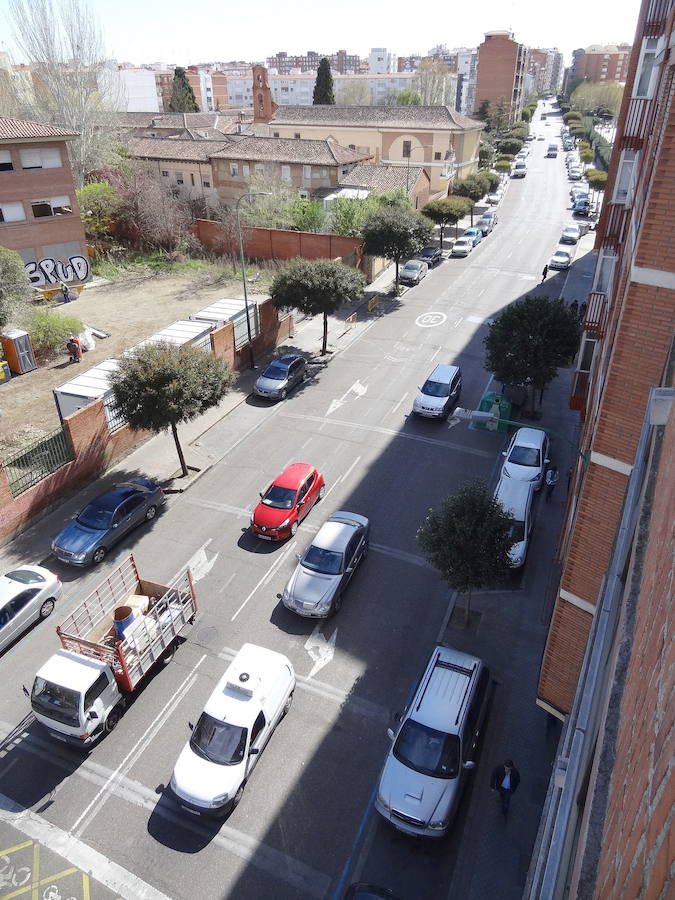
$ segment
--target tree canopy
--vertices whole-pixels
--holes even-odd
[[[335,100],[333,80],[329,60],[325,57],[320,60],[313,95],[313,105],[335,105]]]
[[[512,303],[490,324],[488,332],[484,339],[485,353],[485,368],[494,374],[496,379],[505,384],[526,385],[532,388],[531,401],[534,410],[536,390],[542,392],[551,380],[556,376],[558,368],[570,365],[578,349],[580,334],[578,316],[563,299],[555,299],[545,296],[529,296]]]
[[[399,92],[396,99],[396,105],[422,105],[422,98],[420,94],[415,91],[408,89],[406,89]]]
[[[187,78],[186,71],[183,67],[175,67],[174,74],[171,98],[169,108],[171,112],[198,112],[199,110],[193,89]]]
[[[468,214],[471,208],[472,204],[469,198],[458,196],[449,196],[435,200],[429,201],[422,210],[422,214],[440,227],[440,236],[439,247],[443,247],[444,228],[449,225],[456,225],[458,221]]]
[[[321,200],[313,200],[296,197],[290,208],[290,213],[293,229],[298,231],[314,233],[321,232],[326,222],[327,215]]]
[[[121,199],[113,187],[105,182],[91,182],[76,191],[82,221],[87,235],[93,238],[102,238],[108,236],[121,204]]]
[[[395,262],[396,270],[395,279],[396,287],[398,291],[399,264],[402,258],[414,257],[423,247],[429,244],[433,236],[433,223],[416,213],[402,211],[398,209],[381,209],[368,216],[362,227],[365,253],[386,258]]]
[[[116,406],[133,429],[146,429],[157,433],[171,428],[181,466],[183,476],[187,476],[188,470],[178,436],[177,425],[195,418],[218,404],[235,381],[235,375],[222,360],[191,345],[177,346],[169,343],[161,342],[148,344],[139,348],[131,355],[124,355],[119,358],[119,368],[112,376],[112,388]]]
[[[337,311],[341,306],[355,302],[363,296],[365,281],[360,273],[336,261],[323,259],[313,260],[295,259],[282,269],[274,279],[270,289],[270,296],[277,309],[294,308],[308,315],[323,314],[323,338],[321,354],[325,355],[327,347],[328,315]]]
[[[32,293],[29,281],[24,266],[24,262],[19,253],[13,250],[0,246],[0,328],[6,326],[19,311],[23,307],[27,305]]]

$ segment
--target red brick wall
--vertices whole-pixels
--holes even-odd
[[[591,615],[571,603],[558,600],[555,607],[549,631],[541,669],[538,697],[556,710],[569,711],[574,694],[591,624]]]
[[[477,80],[475,98],[475,111],[478,111],[482,103],[487,99],[493,107],[501,97],[505,98],[507,105],[511,106],[517,64],[518,44],[506,36],[494,36],[486,38],[479,48]]]

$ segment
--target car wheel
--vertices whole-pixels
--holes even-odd
[[[245,787],[245,781],[239,787],[236,792],[233,798],[231,808],[232,809],[236,808],[240,801],[243,795]]]
[[[282,717],[285,717],[287,715],[291,708],[293,700],[293,692],[291,692],[285,703],[282,713]]]
[[[98,564],[102,562],[106,555],[107,551],[105,547],[100,547],[95,550],[92,556],[93,563]]]
[[[325,492],[325,485],[322,485],[319,491],[317,499],[317,502],[319,502],[323,499]]]
[[[54,600],[50,598],[44,601],[40,609],[39,614],[40,619],[44,619],[48,617],[52,612],[54,608],[55,604]]]
[[[285,400],[287,395],[287,391],[288,390],[284,389],[280,391],[279,395],[279,399],[283,401],[284,400]]]
[[[105,725],[105,729],[106,733],[112,732],[118,723],[121,717],[121,712],[116,706],[109,714],[106,720]]]
[[[290,532],[291,536],[295,536],[297,532],[298,528],[298,522],[294,521],[291,526],[290,528]]]
[[[155,516],[157,511],[156,506],[152,505],[146,510],[145,517],[145,521],[151,521]]]
[[[368,554],[369,546],[369,541],[366,541],[364,545],[363,551],[362,554],[362,560],[366,558]]]

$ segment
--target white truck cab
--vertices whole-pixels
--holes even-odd
[[[170,789],[179,805],[193,814],[217,815],[227,813],[237,805],[243,793],[245,785],[275,727],[290,708],[295,684],[295,676],[291,662],[282,654],[248,643],[241,649],[222,676],[195,725],[189,724],[193,732],[176,762],[170,784]]]

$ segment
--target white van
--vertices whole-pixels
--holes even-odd
[[[417,836],[442,837],[447,831],[457,809],[464,784],[469,772],[475,767],[478,747],[484,724],[489,696],[490,673],[481,659],[444,646],[436,646],[414,694],[413,699],[401,716],[396,734],[391,728],[387,734],[393,742],[380,776],[375,806],[379,813],[400,831]]]
[[[499,482],[495,491],[495,498],[499,501],[506,512],[511,514],[514,519],[511,530],[513,541],[509,554],[510,565],[514,568],[518,568],[524,564],[529,544],[529,540],[533,522],[533,512],[532,508],[535,488],[534,482],[525,481],[510,477],[502,477]]]
[[[170,788],[179,805],[193,814],[218,815],[229,812],[239,803],[247,781],[275,727],[290,708],[295,686],[295,675],[291,662],[282,654],[246,642],[230,664],[211,695],[195,726],[191,725],[192,737],[183,749],[174,767]]]
[[[527,166],[524,160],[516,160],[512,169],[511,174],[511,178],[516,178],[525,177],[527,173]]]

